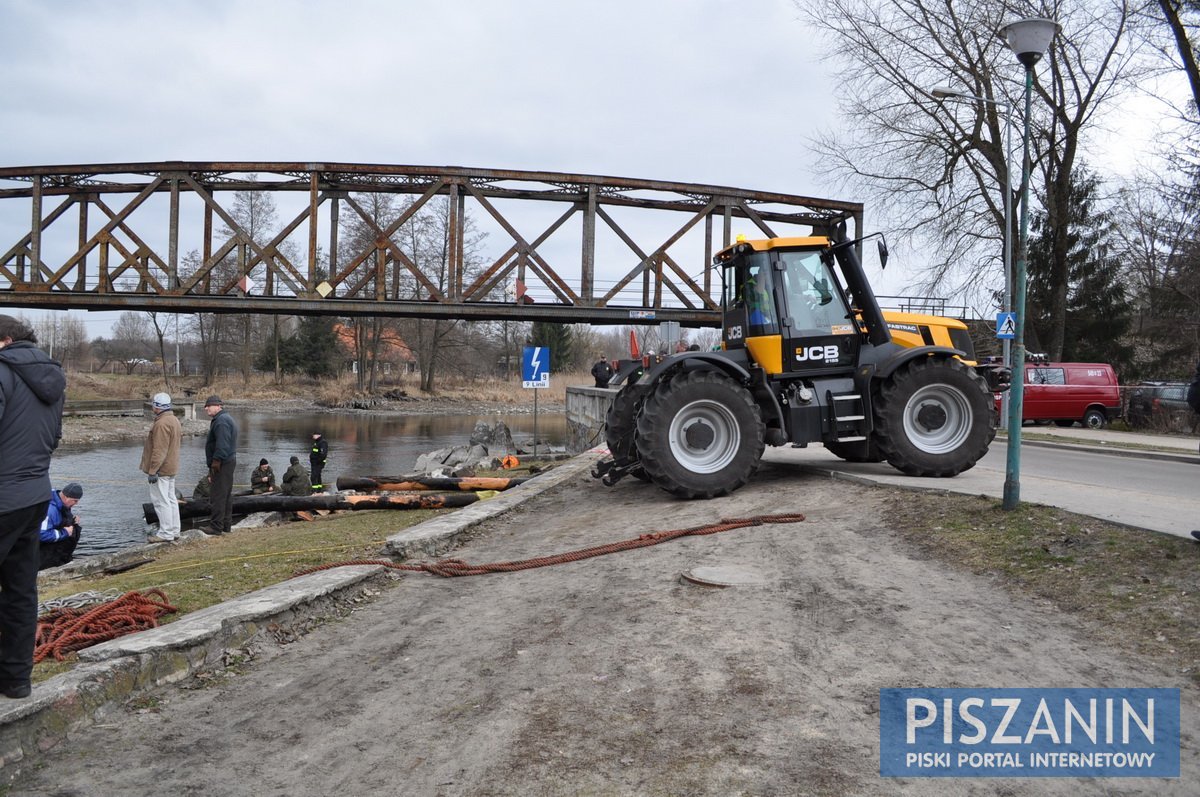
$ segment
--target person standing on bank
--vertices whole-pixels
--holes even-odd
[[[39,530],[40,549],[39,554],[40,561],[39,570],[55,567],[69,563],[80,538],[82,524],[72,510],[83,496],[82,485],[73,481],[60,490],[52,491],[46,515]]]
[[[210,526],[204,529],[204,533],[211,535],[229,534],[232,526],[232,493],[238,437],[238,428],[232,417],[224,411],[222,399],[215,394],[207,398],[204,408],[211,420],[205,448],[211,487],[210,505],[211,509]]]
[[[328,444],[320,432],[313,434],[310,452],[311,487],[313,491],[320,491],[324,489],[322,478],[322,470],[327,462]]]
[[[0,495],[0,694],[15,699],[30,696],[37,617],[37,576],[39,564],[39,528],[46,515],[52,487],[49,475],[50,456],[61,438],[66,379],[61,366],[36,347],[36,334],[23,320],[0,314]]]
[[[595,387],[600,388],[606,388],[613,375],[613,370],[607,360],[606,355],[601,354],[599,360],[592,366],[591,373],[595,381]]]
[[[158,532],[147,537],[148,542],[173,542],[179,539],[181,532],[181,522],[178,502],[176,496],[176,477],[179,467],[182,432],[181,424],[172,409],[172,401],[169,394],[160,392],[153,396],[152,407],[155,417],[146,439],[139,468],[147,476],[151,501],[158,519]]]

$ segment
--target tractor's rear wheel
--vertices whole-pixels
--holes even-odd
[[[723,496],[744,485],[757,470],[764,447],[765,426],[759,409],[749,391],[719,371],[700,371],[684,372],[659,384],[654,393],[647,398],[637,419],[636,444],[644,469],[654,483],[676,496],[691,499]]]
[[[888,462],[906,474],[920,476],[954,476],[972,467],[986,452],[995,434],[995,409],[992,395],[981,377],[957,359],[922,358],[910,361],[881,382],[877,388],[874,401],[875,431],[873,436]]]
[[[876,441],[873,436],[865,441],[846,442],[828,441],[823,444],[832,453],[845,461],[850,462],[876,463],[885,461],[885,457],[880,450]]]
[[[617,466],[623,467],[639,461],[635,438],[637,409],[644,394],[630,384],[622,388],[614,398],[606,416],[606,442]],[[648,476],[640,464],[634,464],[628,474],[647,482]]]

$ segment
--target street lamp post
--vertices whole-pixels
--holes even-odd
[[[1028,212],[1031,163],[1030,150],[1030,125],[1033,67],[1043,57],[1060,25],[1052,20],[1041,18],[1027,18],[1010,23],[1000,31],[1025,70],[1025,95],[1019,249],[1013,286],[1016,321],[1016,335],[1013,348],[1009,411],[1007,462],[1002,505],[1004,510],[1016,509],[1020,500],[1020,448],[1023,413],[1023,396],[1025,351],[1024,340],[1028,247]]]
[[[1004,195],[1004,221],[1003,250],[1004,283],[1002,312],[1012,312],[1012,226],[1011,217],[1012,193],[1011,189],[1012,109],[1010,104],[944,87],[936,87],[929,92],[936,99],[951,99],[959,101],[980,102],[995,106],[998,110],[1002,109],[1005,121],[1005,178],[1002,184]],[[1011,371],[1011,339],[1006,337],[1002,339],[1003,366]],[[1007,426],[1009,414],[1009,396],[1007,392],[1002,393],[1000,426]]]

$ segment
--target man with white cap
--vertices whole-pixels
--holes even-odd
[[[139,470],[147,475],[152,505],[158,517],[158,531],[148,537],[148,542],[173,542],[179,538],[181,531],[181,522],[175,484],[179,466],[182,431],[180,422],[172,410],[172,402],[169,394],[160,392],[153,396],[152,407],[155,417],[145,443]]]

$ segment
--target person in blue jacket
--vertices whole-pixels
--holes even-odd
[[[81,525],[78,517],[74,514],[73,509],[83,495],[82,485],[73,481],[60,490],[52,491],[46,515],[39,530],[40,550],[40,570],[62,565],[70,562],[80,537]]]

